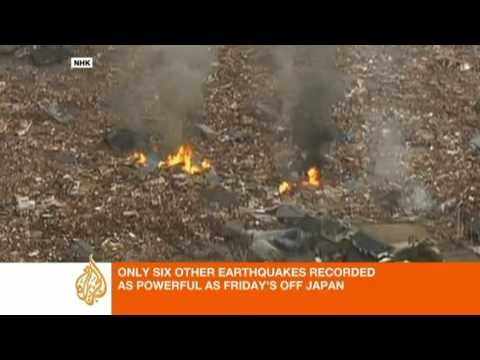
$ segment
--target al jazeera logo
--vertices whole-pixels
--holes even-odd
[[[87,266],[83,269],[83,274],[78,277],[76,281],[76,289],[78,298],[84,302],[88,305],[92,306],[101,298],[105,296],[107,288],[106,284],[106,280],[94,261],[92,255],[90,255],[89,262]]]

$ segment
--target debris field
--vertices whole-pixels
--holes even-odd
[[[324,100],[333,83],[315,70],[324,67],[323,61],[308,58],[311,49],[285,49],[294,53],[289,63],[279,61],[276,46],[211,46],[208,51],[213,54],[205,77],[201,81],[201,101],[178,116],[182,122],[164,124],[156,111],[136,112],[146,92],[152,96],[151,110],[162,99],[161,70],[151,89],[140,82],[154,77],[149,71],[165,66],[156,58],[154,65],[135,63],[136,46],[80,46],[60,51],[29,46],[0,45],[0,261],[85,261],[91,253],[97,261],[458,261],[480,260],[480,59],[477,46],[443,45],[368,46],[346,45],[334,47],[334,71],[340,94],[333,100]],[[71,70],[69,55],[94,57],[94,69]],[[190,101],[181,77],[169,93],[182,101]],[[329,124],[316,128],[316,117],[328,118]],[[308,80],[314,71],[318,83]],[[121,101],[114,95],[122,91]],[[178,65],[179,73],[188,71]]]

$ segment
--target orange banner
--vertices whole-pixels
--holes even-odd
[[[225,263],[112,263],[112,314],[221,315],[420,315],[480,315],[480,264],[472,263],[425,264],[411,263],[312,264],[298,263],[265,264]]]

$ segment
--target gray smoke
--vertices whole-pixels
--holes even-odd
[[[292,141],[306,153],[308,165],[323,163],[324,155],[328,153],[336,138],[336,128],[331,116],[332,107],[340,98],[342,94],[342,83],[341,78],[336,69],[336,46],[325,45],[309,46],[276,46],[274,50],[274,58],[279,92],[282,102],[282,112],[283,118],[290,122],[292,129]]]
[[[117,116],[118,126],[144,131],[156,133],[162,137],[168,147],[174,147],[183,142],[185,121],[193,114],[199,113],[202,109],[203,103],[203,86],[213,61],[216,55],[214,49],[204,46],[166,46],[162,45],[148,46],[124,46],[120,57],[116,77],[117,85],[112,96],[113,109]]]

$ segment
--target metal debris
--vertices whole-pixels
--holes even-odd
[[[22,136],[26,135],[30,129],[33,123],[33,121],[28,122],[26,121],[22,121],[20,125],[21,125],[21,128],[18,130],[17,130],[16,134],[21,137]]]
[[[47,208],[54,207],[61,208],[65,206],[65,204],[57,200],[56,200],[54,196],[52,196],[48,198],[41,201],[40,206],[42,208]]]
[[[35,208],[36,203],[35,202],[34,200],[30,200],[28,197],[24,196],[16,196],[17,206],[18,210],[29,210]]]
[[[139,217],[139,213],[135,210],[133,211],[124,211],[123,214],[124,217]]]
[[[31,257],[35,257],[39,255],[40,251],[39,250],[35,250],[33,251],[28,253],[28,256]]]

